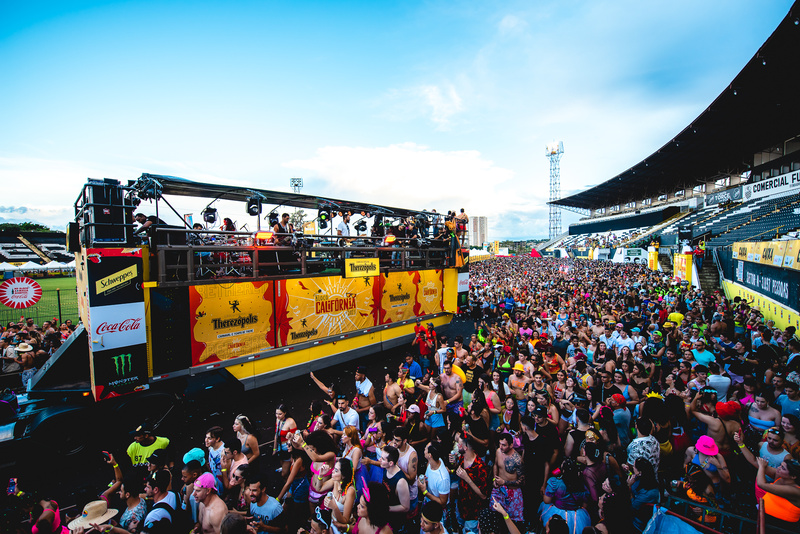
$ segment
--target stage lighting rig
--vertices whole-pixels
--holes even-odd
[[[255,197],[249,197],[246,199],[247,205],[247,213],[252,216],[257,216],[261,214],[262,210],[262,202],[261,198]]]
[[[317,216],[319,228],[322,229],[327,229],[331,217],[330,210],[326,208],[322,208],[318,210],[318,216]]]

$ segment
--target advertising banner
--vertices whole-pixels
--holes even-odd
[[[339,276],[283,280],[276,283],[275,295],[276,309],[276,321],[280,346],[285,346],[333,336],[374,326],[377,313],[374,305],[373,294],[380,277],[365,276],[347,279]]]
[[[92,368],[92,386],[95,399],[100,400],[123,395],[141,389],[147,389],[148,372],[147,365],[147,344],[142,344],[130,346],[124,346],[93,353]]]
[[[379,275],[379,258],[349,258],[345,260],[345,278],[351,278],[369,276],[375,276]]]
[[[15,309],[24,309],[35,305],[40,299],[42,295],[42,288],[36,281],[28,277],[15,277],[4,281],[0,286],[0,303],[8,307]]]
[[[146,343],[146,326],[144,301],[104,306],[92,306],[90,310],[91,324],[88,331],[89,337],[89,342],[93,352],[98,352],[118,349],[122,347],[131,346]]]
[[[658,250],[657,249],[653,250],[648,250],[648,268],[652,270],[658,270]]]
[[[443,297],[443,271],[439,270],[422,270],[416,272],[412,280],[416,288],[416,300],[414,308],[414,315],[419,316],[440,313],[443,309],[442,299]],[[463,274],[469,273],[459,273],[459,277]]]
[[[189,299],[192,357],[193,366],[221,361],[257,353],[275,347],[275,333],[273,327],[273,297],[272,282],[241,282],[221,284],[190,286]]]
[[[730,202],[741,201],[743,193],[743,188],[739,186],[724,191],[707,194],[705,198],[705,205],[707,206]]]
[[[458,273],[458,293],[463,293],[469,291],[469,273]]]
[[[793,269],[800,269],[800,240],[792,240],[786,242],[786,247],[784,252],[783,267]]]
[[[96,400],[123,395],[139,389],[146,389],[148,379],[145,311],[143,286],[144,276],[142,248],[90,248],[76,255],[76,271],[79,305],[87,332],[91,357],[90,366],[92,390]]]
[[[87,285],[88,295],[92,306],[101,306],[143,301],[143,264],[141,248],[95,248],[86,250],[85,262],[88,276]]]
[[[692,281],[692,254],[674,254],[674,276],[682,280],[687,280],[691,285]]]
[[[736,282],[795,310],[800,309],[800,294],[791,288],[797,287],[798,274],[794,271],[737,260],[734,278]]]
[[[785,242],[767,242],[762,244],[759,263],[766,265],[771,265],[782,266],[783,260],[783,254],[785,250]]]
[[[756,182],[743,185],[743,194],[744,200],[751,200],[794,190],[800,189],[800,171],[792,171],[788,173]]]
[[[416,304],[416,295],[417,289],[414,283],[414,279],[417,272],[393,272],[381,275],[382,289],[380,295],[380,324],[384,324],[406,320],[415,317],[414,308]]]

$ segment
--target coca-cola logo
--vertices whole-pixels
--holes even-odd
[[[129,318],[120,322],[112,323],[103,322],[97,327],[96,332],[97,335],[101,335],[111,333],[138,330],[142,323],[142,318]]]

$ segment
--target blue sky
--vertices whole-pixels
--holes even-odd
[[[0,0],[0,63],[4,74],[0,89],[0,182],[6,186],[0,206],[0,221],[34,220],[62,229],[72,214],[71,205],[86,177],[132,179],[145,172],[288,191],[290,176],[304,177],[304,193],[442,211],[464,207],[469,214],[490,216],[490,238],[546,237],[549,166],[543,150],[546,143],[561,139],[566,149],[560,166],[564,194],[604,181],[646,157],[689,123],[724,89],[789,11],[790,0],[640,2],[636,1],[200,2],[16,2]],[[197,214],[205,204],[176,200],[180,212]],[[577,216],[564,211],[564,226]],[[244,208],[229,206],[236,218]]]

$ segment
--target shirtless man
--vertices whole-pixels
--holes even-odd
[[[513,370],[514,374],[509,377],[508,384],[511,389],[519,409],[521,413],[524,413],[527,403],[527,392],[531,379],[524,374],[524,367],[522,363],[518,362],[514,365]]]
[[[457,361],[456,363],[461,367],[466,360],[467,355],[469,354],[467,350],[463,347],[463,336],[455,336],[454,340],[454,344],[455,356]]]
[[[395,382],[390,373],[386,373],[385,378],[385,382],[383,402],[384,405],[389,412],[394,412],[398,404],[399,397],[402,393],[402,387],[396,382]]]
[[[360,422],[362,429],[366,427],[367,415],[370,408],[377,403],[372,382],[366,376],[366,366],[359,366],[356,371],[355,376],[355,382],[357,393],[357,405],[354,410],[359,414]]]
[[[198,504],[198,522],[195,526],[194,533],[199,534],[219,534],[221,530],[221,524],[228,511],[224,502],[216,493],[214,476],[210,473],[203,473],[194,481],[194,496]]]
[[[505,433],[499,437],[495,460],[493,486],[491,496],[493,501],[500,503],[513,521],[523,521],[523,499],[521,487],[525,484],[524,475],[523,459],[513,447],[513,435]]]
[[[444,393],[446,406],[446,412],[450,418],[455,417],[460,419],[460,413],[463,406],[463,399],[462,395],[463,389],[463,384],[461,378],[452,372],[452,362],[448,361],[444,363],[444,374],[440,377]]]

